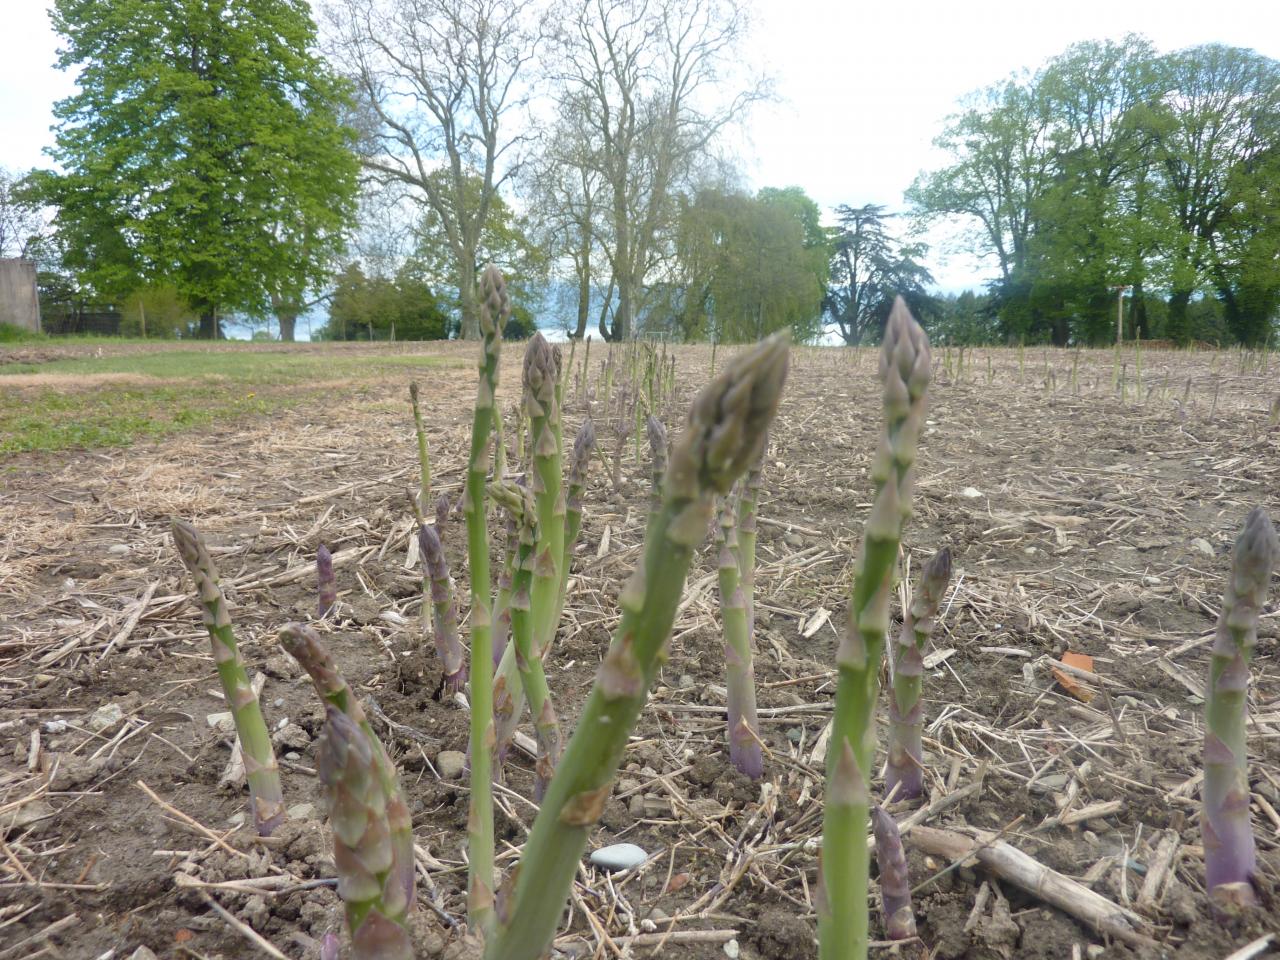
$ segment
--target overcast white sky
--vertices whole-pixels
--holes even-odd
[[[930,144],[959,97],[1024,67],[1033,68],[1075,41],[1144,33],[1163,51],[1210,41],[1245,46],[1280,59],[1280,4],[1273,0],[1003,0],[906,2],[901,0],[756,0],[756,33],[746,54],[773,75],[781,101],[755,112],[743,165],[755,186],[800,185],[824,207],[873,202],[900,208],[903,192],[920,170],[939,164]],[[3,0],[6,27],[0,35],[0,166],[23,169],[47,162],[40,151],[51,142],[51,104],[72,91],[71,79],[53,68],[57,43],[40,0]],[[976,285],[988,276],[981,266],[961,256],[932,260],[935,276],[945,289]]]

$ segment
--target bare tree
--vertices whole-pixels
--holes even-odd
[[[658,242],[662,231],[675,223],[672,198],[719,133],[766,93],[764,82],[756,80],[725,95],[724,80],[732,72],[735,50],[747,31],[746,13],[731,0],[565,0],[558,14],[556,76],[563,89],[564,116],[576,118],[590,147],[582,156],[582,165],[599,176],[604,188],[604,203],[596,218],[617,296],[612,322],[602,313],[599,332],[609,340],[630,337],[646,280],[662,253]]]
[[[492,202],[504,181],[518,167],[513,149],[524,139],[527,126],[520,118],[528,100],[521,74],[536,52],[538,37],[528,0],[334,0],[327,8],[329,54],[356,86],[364,136],[364,166],[375,180],[408,186],[412,197],[439,218],[455,267],[464,339],[478,337],[476,256]]]
[[[28,257],[45,231],[45,222],[37,205],[27,200],[22,194],[22,179],[18,174],[0,166],[0,258]]]

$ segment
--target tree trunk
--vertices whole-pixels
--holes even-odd
[[[475,280],[474,257],[469,257],[468,261],[469,267],[461,270],[458,283],[461,318],[459,337],[464,340],[480,340],[479,306]],[[499,318],[494,317],[495,322],[499,322]]]
[[[578,285],[577,319],[576,328],[570,338],[580,340],[584,337],[589,317],[591,286],[589,247],[590,241],[590,235],[586,234],[582,248],[577,259]]]
[[[1134,284],[1131,299],[1131,313],[1133,330],[1135,339],[1150,339],[1149,321],[1148,317],[1143,284],[1139,283]]]
[[[295,333],[297,317],[297,313],[290,310],[286,309],[284,310],[278,310],[276,314],[279,326],[280,338],[281,342],[295,342]]]
[[[1188,304],[1193,290],[1175,288],[1169,300],[1169,304],[1166,336],[1180,345],[1189,344],[1192,338],[1192,334],[1188,312]]]
[[[201,309],[199,316],[199,329],[198,334],[199,338],[213,340],[222,338],[221,321],[217,318],[215,310],[210,309]]]

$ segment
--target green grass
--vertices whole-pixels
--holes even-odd
[[[370,380],[389,369],[424,368],[451,362],[440,358],[409,355],[380,356],[321,353],[254,352],[250,349],[220,347],[209,351],[169,351],[98,358],[78,357],[37,364],[6,364],[0,367],[0,455],[81,448],[126,446],[139,439],[158,437],[249,415],[264,415],[318,395],[321,383],[337,379]],[[6,375],[44,373],[73,377],[100,374],[129,374],[143,379],[127,383],[108,382],[85,389],[7,387]]]

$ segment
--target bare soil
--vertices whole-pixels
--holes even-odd
[[[273,642],[281,624],[314,613],[312,557],[322,541],[339,555],[340,618],[322,626],[347,676],[372,706],[401,769],[420,849],[423,956],[463,956],[466,785],[438,775],[439,752],[466,750],[466,713],[440,694],[439,671],[419,628],[420,574],[411,554],[410,493],[418,472],[405,388],[413,369],[379,370],[372,347],[369,378],[315,403],[119,451],[14,456],[0,479],[0,957],[128,958],[142,944],[161,957],[241,957],[273,949],[287,957],[317,957],[319,938],[342,927],[326,833],[315,811],[314,751],[322,716],[308,684]],[[1144,353],[1141,384],[1127,356],[1122,397],[1110,352],[968,351],[963,366],[939,349],[929,426],[922,439],[916,509],[904,543],[904,591],[933,550],[950,544],[957,566],[925,677],[930,795],[925,804],[891,806],[897,817],[967,835],[981,829],[1140,917],[1129,943],[1109,937],[970,861],[953,864],[908,845],[920,940],[873,950],[939,958],[1218,957],[1280,929],[1280,616],[1269,606],[1255,661],[1250,752],[1262,906],[1223,925],[1207,908],[1198,817],[1202,702],[1207,653],[1236,529],[1255,503],[1280,517],[1280,433],[1268,415],[1280,376],[1239,354]],[[713,553],[705,549],[691,574],[669,661],[650,699],[592,846],[629,840],[652,854],[644,867],[610,879],[585,866],[558,946],[572,956],[653,955],[790,960],[816,956],[815,904],[824,747],[833,689],[832,665],[870,488],[866,471],[880,423],[873,351],[799,350],[765,473],[757,596],[756,672],[768,763],[764,783],[744,780],[723,759],[724,692]],[[251,672],[264,675],[263,709],[276,734],[291,822],[268,842],[244,831],[245,791],[220,785],[232,739],[207,719],[225,710],[205,637],[167,530],[171,516],[192,519],[214,548]],[[648,494],[647,453],[636,463],[628,443],[620,491],[594,466],[566,620],[548,667],[560,717],[572,726],[617,619],[616,593],[638,554]],[[421,369],[437,489],[456,494],[466,455],[475,372],[439,365]],[[513,755],[497,823],[500,865],[511,867],[533,816],[530,759]],[[670,430],[710,365],[707,349],[679,349],[680,399],[663,412]],[[1096,678],[1073,697],[1050,669],[1066,650],[1092,655]],[[462,524],[453,518],[443,536],[460,597],[467,583]],[[500,399],[509,410],[518,391],[519,347],[507,346]],[[587,412],[583,393],[569,389],[567,435]],[[597,400],[601,452],[611,460],[615,441]],[[604,351],[595,344],[589,385],[594,391]]]

